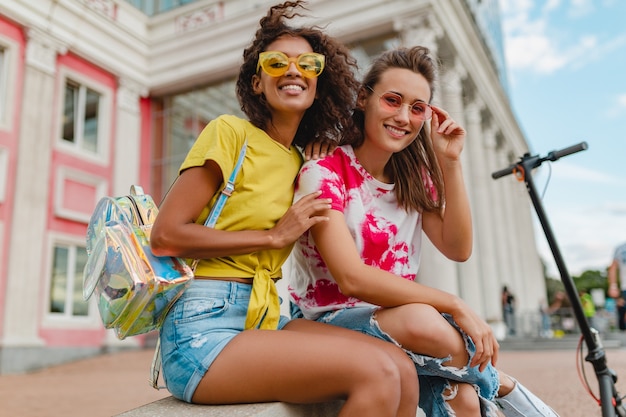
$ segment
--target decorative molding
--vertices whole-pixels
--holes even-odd
[[[114,0],[83,0],[86,5],[91,9],[100,14],[114,21],[118,20],[117,19],[117,5]]]
[[[56,69],[56,60],[57,54],[66,54],[68,49],[67,45],[52,38],[49,34],[30,27],[27,31],[28,40],[26,50],[26,63],[31,66],[49,74],[54,76]]]
[[[220,1],[208,7],[199,10],[195,10],[188,14],[176,17],[175,22],[175,33],[180,34],[190,32],[204,28],[221,21],[225,19],[224,10],[224,5],[222,1]]]
[[[400,19],[393,20],[393,27],[399,34],[402,44],[406,46],[421,45],[428,48],[433,56],[438,55],[439,49],[438,41],[444,37],[445,32],[441,25],[436,21],[436,17],[431,13],[415,16],[411,16]]]
[[[146,97],[149,95],[149,91],[147,87],[127,78],[121,78],[118,80],[117,101],[117,105],[121,108],[135,113],[139,113],[139,105],[140,97]]]
[[[81,171],[67,167],[60,167],[57,171],[55,188],[54,203],[54,214],[59,217],[87,224],[91,217],[91,211],[96,205],[99,200],[105,195],[107,187],[107,182],[105,178],[100,177]],[[84,185],[93,189],[93,200],[88,211],[77,210],[70,207],[66,207],[66,201],[73,197],[65,187],[68,182]]]
[[[464,109],[466,119],[468,123],[480,123],[482,120],[482,116],[481,112],[486,106],[483,100],[478,98],[473,101],[467,104]]]

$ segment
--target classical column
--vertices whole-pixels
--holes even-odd
[[[479,252],[479,257],[481,280],[481,286],[484,318],[491,323],[498,322],[501,316],[500,299],[500,283],[498,277],[497,264],[498,254],[496,249],[497,243],[496,239],[497,233],[493,212],[494,208],[491,195],[492,181],[488,167],[490,150],[485,145],[485,133],[482,128],[482,120],[481,113],[485,106],[481,99],[477,99],[465,108],[467,124],[467,139],[465,148],[470,160],[469,174],[472,180],[472,187],[471,191],[475,239],[475,247]]]
[[[148,193],[150,184],[140,184],[140,164],[142,160],[150,161],[152,156],[150,148],[142,154],[141,143],[141,130],[140,97],[149,95],[147,88],[127,78],[121,78],[118,85],[116,113],[116,127],[115,136],[113,191],[114,196],[127,194],[130,186],[134,184],[142,185]]]
[[[522,225],[520,232],[520,242],[521,248],[520,252],[521,268],[524,279],[524,288],[528,288],[527,301],[521,306],[524,310],[536,313],[540,302],[545,301],[547,297],[545,284],[543,267],[538,253],[537,244],[537,237],[535,233],[535,217],[533,216],[534,210],[529,196],[524,186],[516,188],[514,197],[517,202],[517,207],[522,207],[525,209],[519,211],[518,222]],[[542,230],[539,239],[546,239]],[[546,261],[553,261],[551,258]]]
[[[527,304],[527,292],[530,285],[524,272],[524,253],[523,248],[525,244],[522,238],[524,228],[532,228],[532,224],[524,224],[521,220],[521,211],[527,209],[527,206],[518,206],[517,190],[524,189],[524,185],[520,183],[512,175],[497,180],[500,189],[502,213],[506,232],[501,243],[505,253],[505,270],[506,274],[503,278],[503,285],[508,285],[509,291],[516,297],[516,307],[515,314],[517,321],[517,334],[522,334],[525,326],[522,306]],[[504,140],[502,140],[501,149],[498,153],[498,170],[510,165],[517,156],[513,157],[507,153],[509,148]]]
[[[48,288],[42,287],[42,274],[47,273],[43,247],[42,236],[47,236],[46,229],[49,195],[48,179],[51,174],[52,146],[57,113],[49,110],[56,109],[55,94],[56,55],[66,53],[66,46],[52,39],[42,32],[30,29],[28,33],[24,72],[24,86],[20,125],[20,133],[17,157],[13,222],[16,226],[10,236],[8,274],[6,293],[12,295],[5,300],[4,335],[2,342],[3,346],[34,346],[43,344],[37,332],[41,317],[41,305]]]
[[[492,311],[494,314],[497,306],[497,316],[500,321],[502,319],[501,300],[501,293],[502,285],[506,284],[510,270],[510,264],[506,247],[507,235],[507,226],[505,220],[503,199],[505,194],[503,189],[505,180],[514,181],[510,178],[503,178],[496,181],[489,181],[488,186],[491,203],[491,219],[493,235],[491,237],[494,243],[495,263],[495,267],[496,279],[493,286],[486,288],[487,292],[486,300],[493,300]],[[486,170],[489,175],[493,172],[501,168],[501,162],[497,145],[496,136],[497,130],[492,126],[485,130],[483,134],[486,159]]]
[[[476,201],[473,193],[475,185],[475,178],[470,174],[473,161],[468,150],[468,142],[474,139],[467,135],[464,150],[461,155],[465,184],[469,197],[474,231],[473,236],[473,249],[471,257],[465,262],[457,263],[457,276],[460,295],[471,307],[484,318],[486,314],[483,293],[480,266],[481,252],[480,247],[475,243],[479,230],[476,226],[475,216],[477,211]],[[441,79],[442,105],[457,122],[467,130],[467,124],[466,111],[463,100],[464,94],[463,81],[467,76],[467,71],[457,59],[449,70],[442,74]]]

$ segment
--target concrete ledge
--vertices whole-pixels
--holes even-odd
[[[337,416],[343,401],[303,405],[280,403],[280,402],[214,406],[189,404],[178,400],[170,396],[118,415],[118,417],[195,417],[200,416],[223,417],[322,417]]]
[[[276,402],[235,405],[224,405],[214,406],[189,404],[178,400],[170,396],[118,415],[116,417],[194,417],[200,416],[221,417],[332,417],[337,416],[344,401],[338,400],[329,402],[303,405]],[[426,417],[422,410],[418,410],[416,417]]]

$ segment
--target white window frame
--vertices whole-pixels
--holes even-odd
[[[12,39],[4,37],[0,33],[0,53],[3,57],[0,57],[0,130],[7,131],[11,131],[13,126],[14,106],[13,107],[16,91],[16,82],[10,82],[16,79],[18,72],[18,55],[19,45]]]
[[[9,160],[9,152],[8,148],[0,146],[0,203],[4,203],[6,199],[6,192],[8,180],[8,176],[9,168],[8,170]]]
[[[111,144],[111,130],[112,122],[111,107],[113,92],[111,89],[95,81],[84,74],[77,72],[70,68],[61,66],[59,70],[58,84],[57,87],[58,95],[57,138],[56,143],[58,149],[90,161],[98,165],[104,166],[108,164]],[[87,151],[81,148],[82,140],[82,117],[79,116],[78,128],[76,131],[78,138],[78,142],[69,142],[63,139],[63,124],[65,105],[65,90],[68,82],[73,82],[83,88],[88,88],[100,94],[98,109],[97,148],[96,152]],[[79,109],[84,107],[79,104]]]
[[[51,233],[48,242],[46,269],[45,292],[45,296],[43,300],[44,305],[42,309],[44,316],[42,325],[47,328],[80,329],[95,329],[102,328],[102,323],[100,319],[98,310],[94,298],[88,300],[88,312],[86,316],[74,316],[70,311],[71,307],[63,313],[53,313],[50,311],[51,293],[52,269],[54,258],[54,249],[60,246],[85,248],[86,246],[84,237],[78,237],[70,235],[57,233]],[[65,299],[66,307],[72,305],[72,301],[73,291],[67,291],[69,288],[73,288],[74,281],[83,279],[82,271],[73,271],[73,276],[69,277],[66,285],[66,297]],[[72,263],[68,261],[69,265],[75,266],[75,251]]]

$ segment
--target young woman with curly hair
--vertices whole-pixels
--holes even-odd
[[[238,98],[248,120],[225,114],[210,122],[199,136],[180,168],[180,175],[162,204],[151,234],[152,250],[157,255],[198,259],[195,280],[169,312],[160,333],[164,379],[171,394],[184,401],[201,404],[225,404],[275,401],[307,403],[339,399],[345,400],[339,416],[415,417],[419,391],[416,371],[409,357],[396,346],[349,330],[306,320],[289,320],[281,315],[275,281],[281,278],[281,268],[297,238],[312,226],[328,220],[318,212],[329,208],[329,202],[314,192],[292,206],[295,179],[303,159],[296,147],[336,139],[338,131],[349,124],[357,83],[353,74],[355,63],[342,45],[315,27],[289,27],[284,21],[299,15],[293,10],[302,6],[301,0],[273,6],[262,20],[252,43],[245,51],[237,83]],[[220,188],[231,172],[245,140],[247,152],[232,194],[214,228],[205,227],[204,222]]]

